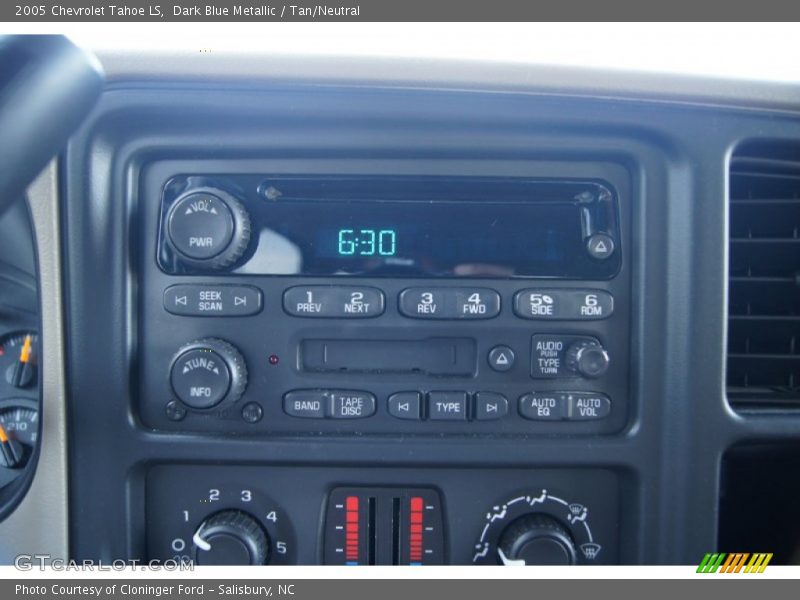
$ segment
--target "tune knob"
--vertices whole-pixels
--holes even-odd
[[[523,516],[512,522],[502,533],[498,545],[498,557],[503,565],[571,565],[576,563],[577,557],[577,552],[575,544],[568,530],[557,520],[547,515],[539,513],[532,513]]]
[[[260,523],[251,514],[238,510],[224,510],[208,517],[198,528],[193,537],[196,563],[200,565],[266,565],[270,557],[270,538]]]
[[[241,353],[231,344],[223,340],[215,338],[204,338],[185,345],[178,350],[170,366],[170,381],[173,392],[184,404],[197,409],[208,409],[225,402],[236,402],[243,394],[247,385],[247,368]]]
[[[169,242],[182,263],[207,270],[219,270],[234,264],[244,253],[249,243],[251,234],[251,225],[250,218],[242,203],[229,193],[215,188],[203,188],[194,190],[177,199],[169,210],[166,225],[166,234]]]
[[[568,350],[566,356],[566,365],[569,369],[578,373],[584,377],[591,378],[601,377],[609,369],[610,358],[608,353],[599,342],[595,341],[584,340],[573,344]]]

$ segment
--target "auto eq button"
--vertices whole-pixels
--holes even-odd
[[[519,400],[519,412],[522,417],[531,420],[544,420],[549,421],[566,419],[567,414],[567,406],[564,394],[558,392],[554,393],[544,392],[539,393],[535,392],[521,396]]]

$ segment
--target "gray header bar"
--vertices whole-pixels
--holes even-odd
[[[761,0],[757,2],[732,2],[723,0],[655,2],[636,0],[563,0],[557,1],[483,0],[323,0],[316,2],[304,0],[270,3],[266,0],[239,1],[235,0],[195,1],[121,0],[13,0],[0,3],[0,20],[11,22],[272,22],[288,21],[303,22],[327,21],[354,22],[428,21],[433,22],[574,21],[791,21],[800,19],[800,3],[783,0]],[[603,33],[602,26],[598,26],[598,43],[602,43]]]

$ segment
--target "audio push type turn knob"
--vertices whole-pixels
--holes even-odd
[[[582,376],[588,378],[596,378],[601,376],[607,372],[610,362],[610,358],[608,353],[599,342],[586,340],[574,343],[568,350],[566,356],[566,366],[571,370],[578,373]]]

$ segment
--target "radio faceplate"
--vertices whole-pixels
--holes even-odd
[[[455,230],[460,207],[481,205],[479,220],[494,206],[511,206],[499,197],[483,203],[490,182],[498,182],[525,213],[515,181],[539,192],[548,201],[534,202],[550,232],[571,231],[571,243],[527,249],[560,258],[542,269],[548,277],[524,276],[517,257],[498,271],[497,254],[487,261],[475,260],[475,250],[493,245],[485,242],[450,249],[452,260],[436,263],[421,253],[401,250],[413,238],[415,208],[423,218],[431,204],[424,196],[408,199],[420,187],[400,186],[405,225],[395,227],[389,222],[352,226],[352,219],[333,223],[329,215],[342,216],[347,200],[336,186],[327,197],[283,205],[285,240],[323,224],[326,234],[308,233],[299,257],[327,242],[328,259],[313,258],[314,267],[341,273],[335,276],[265,275],[289,264],[285,260],[271,263],[262,245],[270,197],[263,173],[296,173],[285,180],[309,182],[299,174],[328,172],[378,184],[379,191],[402,175],[414,183],[437,180],[428,172],[405,172],[402,161],[161,161],[145,167],[140,189],[139,356],[139,413],[144,423],[154,429],[259,434],[547,434],[608,433],[620,431],[629,419],[630,285],[624,215],[629,201],[627,172],[611,164],[568,165],[555,163],[489,163],[437,165],[443,181],[466,181],[455,173],[475,173],[479,185],[460,201],[447,200],[454,224],[437,223],[438,230]],[[203,213],[197,235],[186,235],[185,223],[177,223],[178,210]],[[346,254],[341,255],[341,231],[375,231],[374,241],[344,238]],[[504,238],[524,239],[529,224],[523,219],[511,230],[507,219]],[[357,208],[365,214],[386,202],[359,198]],[[608,256],[593,256],[592,236],[607,243]],[[582,275],[556,278],[554,268],[577,267]],[[427,271],[407,267],[410,263],[436,265]],[[595,189],[594,201],[574,199]],[[371,253],[352,260],[350,251]],[[214,176],[188,176],[184,173],[210,173]],[[473,253],[462,261],[457,252]]]

